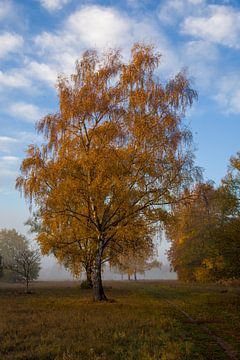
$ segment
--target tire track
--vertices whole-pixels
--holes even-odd
[[[187,312],[183,310],[177,305],[168,300],[166,297],[161,295],[161,299],[163,299],[169,306],[173,307],[178,310],[178,312],[182,313],[189,321],[189,322],[193,324],[198,325],[198,327],[210,336],[219,346],[225,353],[228,357],[229,359],[234,360],[240,360],[238,356],[238,353],[232,347],[232,346],[220,337],[216,335],[213,331],[209,329],[209,327],[192,318]]]

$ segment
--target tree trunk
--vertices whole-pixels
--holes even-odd
[[[94,301],[102,301],[107,300],[107,298],[104,293],[104,290],[102,285],[101,270],[101,264],[102,266],[101,260],[102,252],[100,248],[95,259],[95,263],[93,269],[93,274],[92,278],[93,286],[93,297]]]
[[[91,267],[89,266],[87,266],[85,270],[86,270],[87,284],[89,288],[93,288],[92,275],[93,272]]]
[[[29,280],[27,276],[26,281],[26,287],[25,291],[28,295],[29,291]]]
[[[134,280],[137,281],[137,273],[135,269],[134,274]]]
[[[129,273],[128,275],[128,281],[132,280],[131,279],[131,275]]]

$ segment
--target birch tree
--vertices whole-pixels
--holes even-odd
[[[96,301],[106,300],[101,279],[101,268],[103,260],[117,255],[120,247],[127,246],[131,240],[131,226],[153,228],[155,223],[164,220],[166,212],[179,196],[183,187],[189,185],[194,174],[190,132],[183,123],[185,112],[196,97],[196,93],[192,88],[185,74],[181,72],[167,82],[161,80],[158,69],[161,57],[152,46],[135,44],[132,48],[129,62],[123,62],[119,51],[112,50],[101,55],[94,51],[86,51],[76,65],[76,72],[70,77],[60,76],[58,80],[59,112],[46,116],[37,123],[37,131],[44,136],[45,142],[42,146],[30,145],[21,166],[21,174],[17,179],[16,186],[40,213],[42,231],[36,236],[43,252],[47,253],[54,247],[59,249],[59,257],[62,248],[64,252],[77,244],[81,248],[86,240],[93,257],[93,296]]]

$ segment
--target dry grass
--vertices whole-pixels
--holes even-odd
[[[194,319],[208,321],[208,326],[240,352],[240,330],[239,305],[240,299],[237,289],[231,289],[227,292],[220,292],[224,289],[220,286],[204,287],[182,285],[174,282],[139,282],[135,283],[119,282],[106,283],[106,292],[109,298],[114,298],[116,302],[98,303],[93,303],[91,299],[91,291],[81,290],[78,283],[36,283],[33,288],[34,293],[30,295],[25,295],[19,286],[0,286],[0,359],[23,360],[53,359],[57,360],[94,359],[154,360],[209,359],[228,359],[224,353],[214,341],[201,331],[197,324],[188,323],[181,313],[164,300],[166,299],[179,306],[184,310],[189,312]]]

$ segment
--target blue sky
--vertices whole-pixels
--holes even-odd
[[[73,70],[75,61],[85,49],[93,47],[100,49],[110,47],[121,47],[126,59],[131,45],[137,41],[153,42],[162,54],[162,63],[160,75],[163,79],[171,77],[184,67],[188,67],[188,74],[193,79],[195,88],[199,95],[199,100],[187,114],[187,119],[192,130],[196,147],[196,164],[205,169],[205,179],[213,179],[217,184],[225,174],[230,156],[235,154],[240,148],[240,1],[174,0],[162,0],[156,1],[146,0],[104,1],[56,0],[0,0],[0,181],[0,227],[14,227],[18,230],[26,233],[23,223],[29,216],[28,209],[24,201],[14,189],[14,184],[24,152],[28,144],[42,141],[36,136],[34,122],[46,114],[57,110],[57,100],[54,84],[58,73],[70,74]]]

